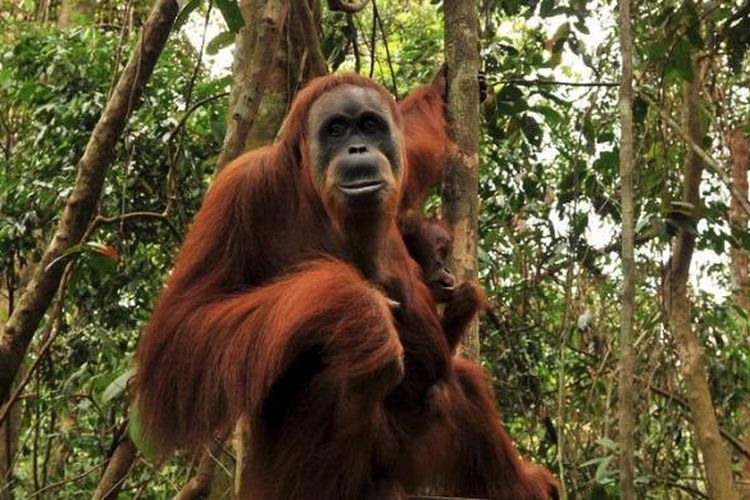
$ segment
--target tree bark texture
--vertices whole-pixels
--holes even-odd
[[[619,107],[621,126],[621,134],[619,158],[620,166],[622,227],[622,270],[623,274],[620,345],[619,405],[618,409],[620,454],[619,458],[620,478],[620,498],[624,500],[635,500],[636,496],[634,479],[635,475],[634,454],[634,372],[635,358],[633,338],[635,297],[634,226],[634,203],[633,176],[634,162],[632,105],[633,101],[633,46],[631,26],[630,0],[620,0],[619,5],[620,49],[622,64],[622,72],[619,97]]]
[[[110,458],[102,477],[92,498],[94,500],[116,500],[129,471],[135,460],[137,452],[136,448],[132,441],[125,435],[118,445]]]
[[[77,167],[78,174],[72,192],[68,198],[61,218],[51,242],[42,257],[41,261],[6,324],[0,342],[0,401],[5,401],[34,333],[57,289],[65,266],[62,262],[53,262],[67,250],[80,242],[96,210],[100,197],[107,169],[114,157],[114,149],[132,110],[138,101],[151,75],[157,60],[165,45],[178,10],[177,0],[157,0],[143,28],[130,60],[115,87],[91,135]]]
[[[243,77],[233,89],[230,98],[230,115],[225,142],[217,163],[217,172],[245,150],[247,139],[257,117],[271,73],[268,69],[273,67],[286,21],[289,8],[289,0],[268,0],[265,5],[259,22],[247,23],[242,29],[248,32],[239,38],[236,50],[237,57],[244,58],[248,55],[247,49],[252,45],[250,61],[235,60],[235,75],[242,73]],[[243,17],[248,14],[254,17],[256,2],[243,2]],[[255,29],[255,37],[251,36]]]
[[[267,87],[255,118],[244,144],[244,149],[254,149],[273,142],[288,105],[288,68],[287,51],[280,44],[271,66],[266,69],[268,73]],[[257,39],[258,31],[267,0],[240,0],[239,5],[244,21],[244,25],[236,36],[233,69],[233,80],[229,102],[229,110],[235,109],[242,93],[247,86],[246,82],[252,77],[252,58]],[[235,132],[237,122],[230,111],[227,117],[227,131],[225,141]]]
[[[748,186],[747,175],[750,158],[748,147],[750,141],[744,137],[741,127],[730,132],[729,139],[732,182],[739,196],[747,200],[748,192]],[[748,254],[746,250],[740,247],[733,247],[731,251],[732,271],[732,282],[733,294],[736,304],[744,310],[750,312],[750,299],[748,287]],[[747,231],[748,216],[739,200],[733,197],[730,206],[730,222],[733,229],[740,231]]]
[[[738,195],[747,199],[748,194],[748,186],[747,175],[750,162],[749,140],[745,137],[741,128],[736,128],[728,136],[731,160],[731,173],[733,185]],[[748,284],[748,252],[743,247],[732,247],[730,251],[732,275],[733,298],[737,306],[750,314],[750,298]],[[736,198],[732,198],[730,208],[730,223],[733,231],[747,231],[748,216],[742,205]],[[746,429],[741,437],[744,448],[750,449],[750,406],[746,405],[740,412],[740,421]],[[746,456],[742,462],[742,478],[744,482],[742,492],[745,498],[750,498],[750,460]],[[739,332],[740,337],[737,341],[746,345],[750,339],[748,329],[745,328]]]
[[[295,3],[293,8],[295,20],[295,32],[302,36],[300,45],[304,50],[303,59],[311,74],[315,76],[320,76],[328,74],[328,67],[321,47],[319,34],[314,14],[307,0],[302,0]]]
[[[665,283],[665,301],[670,327],[678,348],[680,359],[679,367],[686,387],[686,394],[693,420],[698,446],[702,454],[707,478],[708,494],[710,498],[732,500],[739,499],[733,483],[733,473],[729,455],[723,445],[708,384],[704,353],[693,327],[690,314],[691,304],[688,294],[688,282],[690,266],[695,245],[695,232],[681,227],[673,244],[669,273]],[[706,64],[699,54],[693,54],[693,80],[685,85],[684,108],[685,127],[691,140],[698,144],[705,144],[701,121],[701,92]],[[686,153],[683,171],[683,201],[697,207],[700,203],[700,183],[704,160],[691,147]]]
[[[478,74],[479,70],[479,24],[477,3],[469,0],[445,0],[444,5],[445,48],[447,71],[447,115],[450,136],[457,147],[450,153],[443,180],[443,215],[450,227],[453,243],[451,262],[452,270],[459,281],[477,279],[478,199],[478,175],[479,135],[480,131]],[[479,355],[479,344],[478,325],[476,320],[462,342],[461,351],[470,359],[477,360]]]
[[[19,427],[21,421],[23,405],[17,403],[10,411],[10,413],[4,422],[0,426],[0,500],[11,500],[14,498],[12,489],[13,469],[14,463],[18,449]]]

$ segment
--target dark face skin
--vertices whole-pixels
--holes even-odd
[[[314,182],[325,203],[337,213],[392,212],[398,202],[397,198],[403,175],[401,155],[401,138],[388,105],[374,89],[343,85],[324,94],[313,104],[308,121],[308,139],[313,165]]]
[[[429,286],[434,299],[438,302],[446,302],[451,299],[456,281],[453,275],[447,268],[446,264],[452,248],[452,240],[446,226],[440,220],[410,217],[400,219],[400,227],[405,243],[410,255],[420,266],[425,283]]]
[[[455,279],[452,273],[447,269],[446,264],[451,247],[451,238],[447,231],[439,225],[435,224],[430,227],[430,233],[434,250],[434,261],[423,263],[428,267],[425,270],[426,277],[431,290],[436,301],[441,302],[449,300],[454,289]]]

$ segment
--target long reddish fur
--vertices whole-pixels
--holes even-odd
[[[434,485],[456,493],[490,494],[494,498],[546,498],[554,480],[544,471],[522,461],[499,422],[488,384],[477,366],[453,358],[432,298],[401,238],[393,214],[384,235],[384,255],[379,257],[376,274],[366,278],[351,264],[351,250],[331,219],[313,185],[306,157],[306,118],[316,97],[339,85],[348,84],[375,89],[392,108],[398,127],[406,126],[404,150],[410,169],[435,168],[446,148],[442,108],[431,101],[424,106],[412,95],[399,108],[384,88],[359,75],[336,75],[315,80],[297,96],[277,144],[240,156],[217,177],[190,229],[136,352],[137,373],[134,384],[140,424],[149,442],[164,453],[176,447],[195,447],[233,425],[241,415],[251,423],[251,462],[243,478],[242,497],[270,499],[335,498],[401,498],[407,490]],[[401,199],[421,200],[435,174],[415,175],[408,172]],[[416,91],[428,101],[436,95],[434,87]],[[419,131],[441,129],[442,135]],[[435,465],[432,471],[419,465],[428,463]]]

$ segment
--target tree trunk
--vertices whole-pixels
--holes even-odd
[[[124,436],[118,445],[110,458],[102,477],[92,498],[94,500],[116,500],[119,492],[136,457],[137,451],[135,446],[127,436]]]
[[[633,341],[635,294],[634,229],[634,206],[633,173],[634,166],[632,105],[633,99],[633,55],[630,7],[630,0],[620,0],[619,5],[620,44],[622,71],[619,99],[619,107],[621,123],[620,164],[622,226],[622,270],[623,274],[620,349],[619,412],[620,478],[620,498],[624,500],[632,500],[636,498],[634,478],[634,371],[635,357]]]
[[[113,91],[92,133],[77,167],[78,175],[72,192],[68,199],[56,231],[31,280],[6,324],[0,342],[0,401],[6,401],[12,384],[36,329],[57,289],[65,266],[60,262],[55,262],[64,252],[80,242],[94,214],[100,198],[106,171],[114,156],[114,149],[129,117],[151,75],[156,62],[165,45],[178,10],[177,0],[157,0],[142,31],[129,62]]]
[[[737,194],[743,199],[747,199],[748,193],[748,186],[747,175],[750,162],[749,141],[744,136],[741,128],[737,128],[729,134],[729,142],[731,158],[731,168],[732,182]],[[732,274],[733,299],[738,307],[750,315],[750,299],[748,285],[748,252],[740,246],[733,246],[730,251]],[[739,200],[732,196],[730,208],[730,223],[733,231],[747,232],[748,216]],[[745,498],[750,498],[750,459],[744,458],[742,465],[743,491]],[[740,421],[745,429],[750,429],[750,406],[746,405],[740,412]],[[750,450],[750,430],[746,430],[741,437],[744,447]],[[745,327],[740,333],[739,342],[747,343],[749,331]]]
[[[447,114],[450,137],[458,147],[450,155],[445,171],[443,185],[443,214],[450,227],[453,243],[451,262],[452,271],[459,280],[477,280],[478,198],[479,111],[479,90],[478,85],[479,61],[479,24],[477,4],[469,0],[445,0],[444,5],[445,49],[448,72],[447,78],[448,84]],[[476,320],[462,341],[461,350],[466,357],[477,361],[479,354],[479,344],[478,325]]]
[[[748,193],[748,187],[747,174],[750,157],[748,149],[748,140],[744,136],[741,128],[737,128],[730,133],[729,141],[732,164],[731,168],[732,182],[738,195],[743,199],[747,199]],[[730,250],[732,266],[732,281],[733,297],[737,305],[747,312],[750,312],[750,297],[748,293],[748,252],[738,245]],[[748,217],[741,203],[737,198],[732,196],[729,215],[732,229],[743,232],[747,230]],[[747,335],[746,331],[742,334]]]
[[[703,456],[710,499],[734,500],[739,498],[733,484],[733,474],[729,456],[723,445],[708,384],[703,350],[693,329],[690,315],[691,305],[688,295],[688,278],[695,242],[695,232],[681,227],[673,244],[669,275],[665,281],[665,302],[671,331],[676,341],[681,361],[679,367],[686,386],[687,398],[690,407],[699,449]],[[693,58],[693,80],[687,84],[684,99],[684,113],[687,132],[691,140],[697,144],[704,145],[704,133],[702,129],[700,99],[706,62],[697,53]],[[686,154],[683,172],[683,201],[697,207],[700,203],[700,181],[703,168],[703,159],[690,147]]]
[[[323,54],[318,33],[318,28],[313,11],[307,1],[300,1],[295,3],[293,10],[295,21],[295,27],[294,31],[295,35],[298,39],[296,44],[305,50],[300,59],[305,62],[305,66],[308,70],[308,76],[321,76],[328,73],[327,63]]]
[[[267,69],[268,75],[267,87],[252,126],[245,141],[243,149],[253,149],[273,142],[286,110],[288,103],[287,59],[285,47],[279,43],[273,64]],[[266,0],[240,0],[239,5],[245,23],[236,37],[233,70],[233,80],[229,103],[229,110],[235,109],[246,83],[252,76],[252,64],[250,64],[256,43],[261,19],[266,4]],[[227,140],[234,131],[237,123],[230,112],[227,117]]]
[[[265,2],[249,1],[243,3],[243,17],[248,16],[253,21],[247,22],[238,36],[234,69],[234,83],[230,99],[229,118],[226,136],[222,151],[217,162],[217,172],[245,150],[251,131],[255,125],[264,95],[273,71],[269,71],[274,65],[286,23],[289,6],[289,0],[269,0]],[[257,18],[262,4],[263,8],[262,13]]]
[[[13,407],[5,420],[0,426],[0,500],[11,500],[14,498],[13,491],[13,475],[14,461],[17,453],[19,425],[21,421],[23,408],[21,404],[18,404]]]

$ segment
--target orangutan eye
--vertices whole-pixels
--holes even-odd
[[[360,123],[360,126],[363,133],[368,134],[372,134],[376,132],[381,129],[381,122],[378,118],[371,116],[365,116]]]
[[[329,123],[326,128],[327,134],[331,137],[338,138],[342,137],[347,133],[348,129],[347,123],[342,120],[338,119]]]

